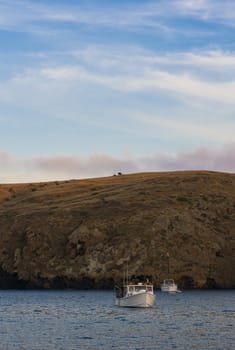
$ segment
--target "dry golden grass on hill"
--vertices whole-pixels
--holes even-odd
[[[170,274],[183,287],[212,287],[235,288],[235,175],[208,171],[186,171],[177,172],[145,173],[115,176],[93,179],[24,184],[0,184],[0,287],[12,286],[53,288],[76,287],[113,287],[113,283],[121,279],[126,263],[130,271],[133,275],[151,275],[157,287],[166,275],[167,271],[166,253],[170,252]]]

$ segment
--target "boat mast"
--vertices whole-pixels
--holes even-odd
[[[167,267],[168,271],[167,269],[168,274],[168,278],[169,280],[170,268],[170,256],[168,251],[166,254],[166,255],[168,259],[168,264],[167,262],[168,265]]]
[[[129,276],[128,265],[127,266],[127,271],[126,282],[128,286],[129,281],[129,277],[127,276]]]
[[[129,281],[128,276],[128,266],[126,270],[124,270],[123,275],[123,287],[128,284]]]

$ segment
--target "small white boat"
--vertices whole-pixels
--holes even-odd
[[[161,291],[164,292],[175,293],[180,291],[178,291],[178,287],[177,285],[174,281],[173,279],[165,279],[163,283],[161,285]]]
[[[135,283],[130,282],[128,283],[123,285],[123,288],[118,288],[117,286],[116,293],[116,300],[115,305],[122,307],[142,307],[149,308],[153,306],[155,300],[155,296],[153,290],[153,286],[152,284],[148,282],[144,283],[139,283],[135,284]]]
[[[161,290],[162,292],[175,293],[180,292],[182,291],[178,290],[178,286],[174,281],[174,279],[171,279],[169,278],[170,274],[170,256],[169,252],[166,253],[167,263],[167,273],[168,279],[165,279],[161,285]]]

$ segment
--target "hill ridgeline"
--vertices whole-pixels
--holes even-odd
[[[235,174],[201,171],[177,172],[147,173],[113,176],[104,178],[25,184],[0,184],[0,288],[113,288],[115,284],[121,283],[124,271],[128,265],[129,274],[137,276],[151,276],[156,288],[168,275],[169,262],[169,277],[175,279],[181,288],[235,288]]]

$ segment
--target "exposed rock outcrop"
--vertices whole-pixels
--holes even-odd
[[[178,282],[181,288],[235,288],[235,174],[202,172],[191,172],[148,173],[107,177],[107,178],[31,184],[0,185],[0,288],[113,288],[115,282],[121,281],[127,263],[131,274],[152,276],[156,287],[166,278],[168,262],[166,252],[170,254],[170,276]]]

